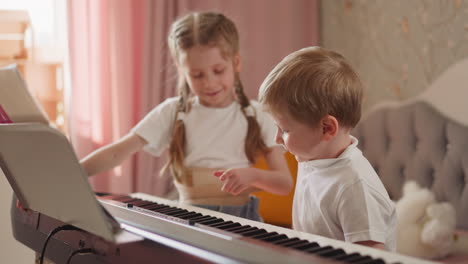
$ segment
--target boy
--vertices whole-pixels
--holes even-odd
[[[396,247],[395,240],[396,216],[395,207],[380,179],[368,161],[357,147],[358,140],[349,134],[360,118],[363,88],[359,77],[343,57],[338,53],[318,47],[309,47],[297,51],[285,57],[270,73],[261,86],[258,98],[262,104],[272,115],[277,125],[276,141],[295,156],[299,163],[296,188],[293,204],[293,229],[336,239],[394,251]]]

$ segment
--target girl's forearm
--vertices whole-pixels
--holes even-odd
[[[292,189],[293,185],[293,181],[290,175],[289,171],[279,170],[265,170],[253,168],[255,175],[255,180],[253,186],[268,192],[279,195],[287,195]]]
[[[129,134],[116,142],[99,149],[93,152],[89,155],[80,161],[81,165],[89,176],[91,176],[111,169],[119,165],[134,153],[142,149],[147,142],[136,134]]]
[[[113,154],[111,149],[107,148],[103,148],[105,149],[100,149],[93,152],[80,161],[81,164],[88,176],[92,176],[111,169],[117,166],[122,162],[118,157],[120,155]]]

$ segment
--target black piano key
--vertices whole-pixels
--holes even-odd
[[[295,249],[304,251],[311,248],[319,247],[319,244],[315,242],[310,242],[307,244],[303,245],[299,245],[292,247]]]
[[[197,221],[202,221],[213,217],[206,215],[201,215],[199,216],[188,219],[191,221],[195,223],[199,222]]]
[[[299,241],[295,241],[285,245],[282,246],[287,247],[293,248],[297,246],[300,246],[305,245],[310,243],[309,241],[305,240],[297,240]]]
[[[260,234],[256,235],[250,237],[252,238],[262,240],[270,237],[278,235],[278,233],[276,232],[268,232],[264,234]]]
[[[249,225],[240,225],[242,226],[232,227],[224,230],[235,233],[246,231],[249,230],[249,231],[253,230],[251,226]]]
[[[372,264],[385,264],[386,263],[383,259],[377,258],[379,259],[375,259],[371,262],[369,263]]]
[[[355,263],[353,264],[363,261],[368,261],[373,259],[369,256],[364,256],[358,253],[353,253],[342,257],[333,258],[336,260],[345,261],[343,262],[350,263]]]
[[[213,224],[211,227],[215,227],[219,229],[224,229],[229,228],[235,226],[240,226],[240,224],[239,223],[235,223],[231,221],[225,221],[227,222]]]
[[[258,230],[258,228],[254,227],[250,227],[248,228],[239,230],[233,231],[232,232],[242,235],[244,235],[246,233],[256,230]]]
[[[167,214],[165,215],[174,216],[178,214],[185,213],[188,211],[181,209],[176,209],[175,211],[171,211],[164,214]]]
[[[264,229],[260,229],[256,228],[256,230],[255,230],[241,234],[244,236],[250,237],[261,234],[267,233],[268,232]]]
[[[306,252],[310,253],[314,253],[318,254],[322,252],[327,251],[331,249],[335,249],[330,246],[326,246],[322,247],[319,247],[306,250]]]
[[[130,197],[129,199],[125,199],[120,202],[127,203],[131,203],[141,201],[141,199],[133,198]]]
[[[151,205],[155,203],[153,203],[148,201],[142,200],[140,201],[138,201],[132,202],[133,205],[139,207],[145,206],[147,205]]]
[[[161,205],[157,206],[151,207],[146,207],[145,209],[153,211],[161,210],[162,209],[169,208],[169,206],[165,205]]]
[[[233,221],[229,220],[228,221],[224,221],[224,223],[220,223],[216,225],[212,225],[218,227],[219,226],[228,225],[234,223]]]
[[[238,226],[230,227],[223,230],[231,232],[246,230],[252,227],[249,225],[240,225]]]
[[[134,201],[135,202],[139,202],[138,201],[128,200],[130,201],[124,203],[128,204],[126,205],[131,204],[133,206]]]
[[[372,257],[368,256],[362,256],[361,258],[351,261],[346,261],[347,263],[360,264],[369,264],[373,262],[375,260]]]
[[[161,206],[156,208],[150,209],[153,211],[159,211],[157,212],[168,210],[175,208],[167,205],[163,205]]]
[[[274,244],[279,245],[283,245],[287,243],[291,243],[290,242],[301,240],[298,238],[290,238],[285,240],[279,241],[274,242]]]
[[[268,242],[272,243],[271,242],[283,239],[288,238],[287,236],[282,234],[278,234],[278,235],[270,237],[264,239],[262,240]]]
[[[202,214],[194,212],[191,212],[191,214],[186,216],[180,216],[181,219],[185,219],[189,220],[193,219],[197,217],[203,216]]]
[[[220,222],[220,221],[224,221],[222,219],[214,217],[211,217],[207,219],[202,221],[198,221],[197,223],[205,225],[207,225]]]
[[[352,259],[357,257],[361,257],[362,255],[358,253],[351,253],[344,256],[342,256],[334,257],[333,259],[341,261],[345,261],[349,259]]]
[[[161,213],[171,212],[175,210],[180,210],[180,209],[173,207],[169,206],[167,207],[155,209],[151,210],[153,211]]]
[[[187,219],[196,215],[197,215],[197,213],[185,210],[186,212],[175,215],[172,215],[176,217],[177,217],[181,219]]]
[[[151,204],[138,206],[144,209],[151,210],[151,209],[160,207],[163,205],[152,203]]]
[[[180,215],[185,215],[191,212],[187,211],[189,210],[183,209],[179,209],[180,211],[176,213],[172,214],[172,216],[177,217],[182,216]]]
[[[224,222],[224,220],[220,218],[216,218],[218,219],[214,219],[209,221],[200,222],[200,224],[211,226],[212,224],[221,223],[219,222]]]
[[[278,244],[281,245],[283,247],[291,247],[295,246],[304,245],[307,243],[311,243],[309,241],[298,239],[300,238],[295,238],[288,241],[289,242],[285,242]]]
[[[160,207],[165,205],[161,204],[160,204],[152,202],[150,203],[151,204],[140,206],[145,208],[156,207]]]
[[[288,238],[285,238],[273,241],[272,243],[276,245],[277,245],[284,242],[289,241],[293,238],[286,237]]]
[[[215,227],[219,229],[226,230],[232,228],[241,226],[241,224],[237,223],[233,223],[229,224]]]
[[[172,207],[167,208],[155,210],[152,211],[154,211],[162,214],[166,214],[180,210],[180,209]]]
[[[322,256],[323,257],[334,257],[344,255],[346,255],[346,252],[344,250],[340,249],[331,249],[326,251],[318,253],[318,255]]]

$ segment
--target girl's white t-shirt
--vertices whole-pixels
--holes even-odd
[[[190,111],[184,118],[187,139],[185,165],[187,167],[226,168],[238,168],[247,167],[251,165],[245,154],[244,143],[247,132],[247,121],[241,110],[239,103],[235,102],[224,108],[205,107],[195,99]],[[173,124],[178,104],[179,97],[174,97],[165,100],[150,112],[131,130],[149,143],[143,149],[156,156],[160,156],[168,147],[171,141]],[[270,115],[261,110],[259,102],[251,100],[250,102],[261,129],[261,135],[268,148],[276,145],[275,141],[276,127]]]

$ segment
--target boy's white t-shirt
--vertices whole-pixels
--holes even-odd
[[[349,242],[355,242],[371,240],[377,242],[384,243],[387,250],[396,251],[396,212],[394,202],[390,199],[384,186],[372,166],[357,147],[358,142],[356,138],[352,137],[352,143],[338,158],[299,162],[296,187],[293,204],[293,229]]]
[[[196,99],[192,105],[190,112],[184,116],[187,143],[186,148],[186,157],[184,163],[186,167],[223,168],[238,168],[247,167],[251,165],[245,153],[244,143],[248,128],[246,119],[241,110],[240,104],[235,101],[226,107],[222,108],[205,107]],[[148,142],[144,149],[157,157],[168,148],[172,135],[172,130],[178,103],[179,97],[173,97],[166,100],[157,106],[142,119],[132,130]],[[269,147],[276,145],[275,141],[276,127],[272,119],[266,112],[262,111],[258,102],[251,100],[250,102],[261,129],[261,134],[265,143]]]

